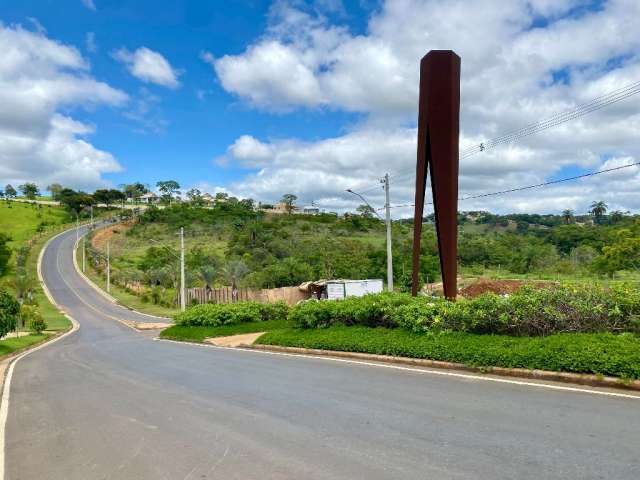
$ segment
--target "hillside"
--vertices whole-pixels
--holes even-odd
[[[116,226],[94,235],[89,253],[98,272],[104,272],[103,255],[109,238],[112,266],[112,282],[148,302],[174,306],[179,278],[179,229],[184,226],[185,235],[187,286],[219,286],[235,284],[242,287],[269,288],[297,285],[306,281],[324,278],[386,278],[385,225],[377,219],[351,215],[340,217],[333,215],[268,215],[240,202],[203,208],[180,204],[162,210],[152,208],[130,223]],[[637,242],[640,230],[639,220],[631,216],[613,220],[608,218],[598,223],[568,224],[559,216],[521,216],[517,219],[493,215],[488,218],[462,214],[459,223],[459,259],[461,275],[467,277],[565,279],[587,281],[600,281],[613,278],[639,279],[633,261],[638,252],[623,254]],[[393,222],[394,282],[401,291],[410,288],[412,229],[408,222]],[[421,261],[421,278],[424,283],[439,280],[439,264],[434,224],[427,223],[424,228]]]

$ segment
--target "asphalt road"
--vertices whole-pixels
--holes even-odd
[[[77,332],[20,360],[14,370],[6,431],[6,476],[11,479],[345,479],[640,479],[640,400],[481,381],[315,359],[204,347],[160,341],[134,331],[102,314],[142,321],[135,314],[110,303],[90,289],[72,268],[71,252],[76,234],[72,231],[52,241],[43,258],[43,276],[54,297],[82,326]]]

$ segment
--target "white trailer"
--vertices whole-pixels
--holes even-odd
[[[337,280],[327,281],[326,286],[326,291],[327,299],[332,300],[342,299],[353,296],[361,297],[367,294],[380,293],[383,291],[383,281],[380,279],[367,279],[365,280]]]

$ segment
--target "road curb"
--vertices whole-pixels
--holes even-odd
[[[73,263],[76,271],[85,281],[92,288],[99,294],[112,303],[119,306],[146,317],[167,320],[172,320],[168,317],[163,317],[144,313],[122,304],[114,297],[105,291],[89,278],[79,267],[77,261],[77,250],[78,244],[75,243],[73,253]],[[86,237],[87,233],[84,233],[80,238]]]
[[[4,480],[5,476],[6,424],[10,400],[10,388],[14,368],[20,359],[36,351],[46,347],[66,337],[79,330],[80,324],[59,305],[53,298],[48,288],[43,279],[41,267],[43,257],[46,250],[51,242],[56,238],[76,227],[57,233],[47,241],[40,251],[38,258],[36,267],[38,279],[45,294],[50,303],[69,319],[72,325],[70,329],[53,336],[9,357],[2,361],[7,363],[2,382],[2,387],[0,399],[0,480]]]
[[[267,351],[300,355],[332,357],[400,365],[471,372],[494,375],[504,377],[519,378],[575,384],[594,387],[600,387],[640,391],[640,380],[625,382],[618,378],[598,375],[548,371],[544,370],[533,370],[518,368],[492,367],[473,367],[464,364],[424,359],[353,352],[339,351],[270,345],[252,344],[254,345],[244,345],[238,348]]]

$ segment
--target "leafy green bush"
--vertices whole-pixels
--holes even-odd
[[[288,307],[284,302],[279,302],[266,304],[255,302],[238,302],[240,303],[222,304],[202,304],[193,306],[182,312],[174,316],[177,325],[188,326],[215,326],[272,320],[284,319],[287,315]]]
[[[395,322],[391,318],[396,309],[413,301],[412,297],[406,294],[381,293],[383,294],[367,295],[363,297],[349,297],[340,301],[310,301],[299,304],[292,308],[289,314],[289,318],[296,326],[308,328],[318,328],[327,327],[334,324],[377,326],[395,326]]]
[[[307,302],[291,309],[289,319],[297,326],[305,328],[327,327],[336,324],[393,327],[401,327],[414,332],[438,331],[445,330],[484,334],[496,334],[540,336],[563,332],[640,332],[640,291],[627,285],[605,288],[593,285],[554,285],[547,288],[525,286],[512,295],[503,297],[490,293],[471,299],[460,298],[457,302],[450,302],[440,298],[417,297],[413,298],[403,294],[377,294],[358,298],[354,297],[339,301]]]
[[[20,315],[22,319],[23,324],[28,326],[29,330],[36,334],[40,334],[48,327],[44,319],[37,306],[31,305],[22,305],[20,311]]]
[[[271,331],[260,337],[255,343],[341,351],[359,352],[456,362],[478,367],[495,366],[610,375],[630,379],[640,379],[640,339],[635,335],[628,333],[616,335],[610,333],[558,334],[542,337],[520,337],[501,335],[479,335],[460,332],[445,332],[430,334],[421,334],[399,329],[335,326],[327,329],[287,329]]]
[[[15,329],[17,320],[20,310],[20,305],[14,297],[4,290],[0,290],[0,337]]]

